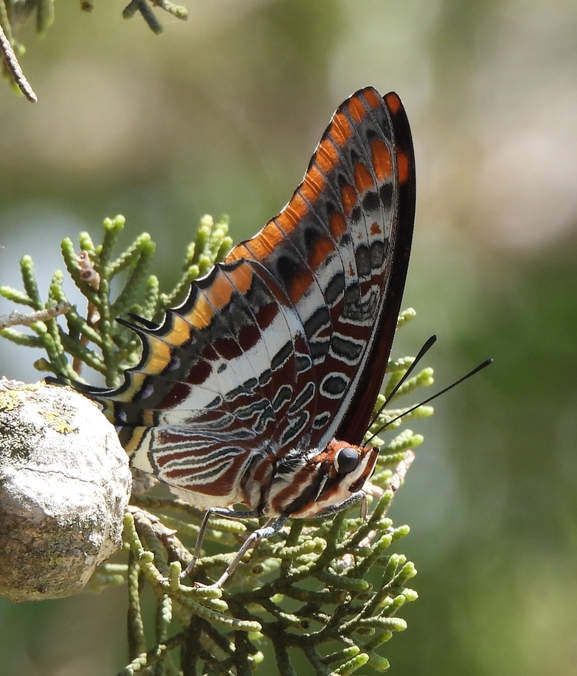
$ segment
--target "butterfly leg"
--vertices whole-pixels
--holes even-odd
[[[258,529],[252,533],[245,541],[237,553],[235,557],[218,580],[210,586],[220,588],[234,572],[246,552],[253,547],[257,545],[260,540],[266,538],[270,537],[279,531],[285,523],[288,517],[282,514],[280,517],[271,519],[266,523],[264,527]]]
[[[317,513],[314,518],[321,518],[335,514],[347,509],[352,506],[360,502],[361,504],[361,515],[365,520],[367,513],[367,497],[364,491],[358,491],[353,493],[347,498],[339,503],[330,506]]]
[[[182,579],[189,575],[195,566],[200,556],[204,537],[212,511],[208,509],[204,514],[198,533],[194,551],[191,560],[186,567],[185,570],[181,572],[180,577]]]
[[[216,508],[210,508],[205,511],[203,519],[200,526],[195,547],[192,558],[184,570],[180,575],[181,579],[190,574],[200,557],[204,538],[211,515],[215,514],[224,517],[233,519],[256,518],[262,515],[256,511],[239,511]]]
[[[265,526],[253,532],[245,541],[233,560],[219,579],[211,585],[218,588],[222,586],[227,579],[231,576],[246,552],[257,544],[260,540],[271,536],[280,530],[286,521],[287,516],[279,516],[281,517],[269,519]],[[211,515],[214,514],[227,518],[236,519],[255,518],[262,515],[256,511],[238,511],[215,508],[206,510],[199,531],[192,559],[181,574],[181,578],[186,577],[193,569],[200,557],[202,544]]]

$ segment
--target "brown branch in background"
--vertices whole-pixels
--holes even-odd
[[[24,47],[15,42],[13,34],[23,26],[35,13],[36,23],[36,30],[39,35],[44,35],[54,20],[54,0],[0,0],[0,75],[6,74],[11,83],[15,84],[29,101],[37,103],[37,96],[24,75],[17,56],[24,52]],[[152,8],[157,7],[182,20],[187,20],[189,12],[185,7],[173,4],[170,0],[131,0],[122,13],[125,18],[130,18],[137,13],[141,15],[151,30],[156,34],[162,33],[163,27],[155,15]],[[94,8],[95,0],[79,0],[82,11],[91,12]]]
[[[29,326],[33,323],[40,321],[45,321],[66,313],[71,309],[71,304],[62,302],[54,307],[30,313],[22,313],[14,311],[8,315],[0,316],[0,330],[17,325]]]
[[[33,102],[37,102],[37,97],[35,93],[23,73],[17,58],[8,39],[5,34],[0,24],[0,51],[4,58],[7,67],[13,78],[20,90],[29,101]]]
[[[94,268],[87,250],[82,250],[76,257],[81,279],[87,283],[94,291],[98,291],[100,284],[100,275]],[[87,320],[90,325],[96,326],[100,319],[100,315],[95,305],[89,300],[87,311]],[[80,376],[82,367],[82,360],[78,357],[73,358],[73,370]],[[79,338],[82,346],[88,345],[89,339],[83,335]]]
[[[158,35],[163,32],[163,27],[158,20],[153,12],[151,7],[148,2],[153,6],[157,6],[181,20],[187,20],[189,13],[186,8],[174,4],[168,0],[131,0],[123,11],[123,17],[126,19],[132,18],[138,10],[151,30]]]

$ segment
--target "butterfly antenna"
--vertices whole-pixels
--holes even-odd
[[[372,421],[376,421],[376,420],[390,402],[401,387],[407,380],[425,354],[429,351],[436,341],[438,336],[432,335],[424,344],[411,364],[386,398],[384,402],[375,415]]]
[[[452,389],[488,366],[493,363],[493,359],[487,359],[469,372],[451,384],[425,400],[411,407],[407,410],[392,419],[383,425],[376,433],[372,434],[366,442],[367,444],[385,429],[392,424],[420,407],[429,403]],[[421,351],[424,355],[423,349],[430,343],[429,347],[436,341],[429,339]],[[416,363],[418,358],[422,356],[420,352],[415,361],[411,366],[411,370]],[[409,369],[399,384],[399,386],[405,379],[410,370]],[[391,400],[391,395],[388,396],[387,401]],[[383,408],[381,407],[378,414],[380,414]],[[398,390],[398,385],[393,391]]]

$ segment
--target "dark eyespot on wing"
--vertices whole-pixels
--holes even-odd
[[[363,209],[367,212],[372,212],[377,211],[380,207],[381,203],[381,199],[378,193],[374,191],[370,191],[365,194],[363,198],[362,205]]]

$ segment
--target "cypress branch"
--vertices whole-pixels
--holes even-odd
[[[127,553],[126,564],[104,564],[94,574],[88,587],[100,590],[112,584],[127,583],[129,663],[121,674],[138,674],[150,669],[156,674],[231,673],[248,674],[264,659],[259,647],[266,641],[273,646],[278,674],[293,674],[292,655],[299,652],[314,674],[352,674],[364,665],[383,670],[389,662],[376,651],[396,632],[404,630],[407,624],[395,615],[407,602],[416,600],[417,594],[405,586],[417,571],[403,555],[390,552],[394,544],[408,533],[408,526],[394,527],[386,512],[414,457],[412,451],[423,439],[406,429],[384,446],[370,488],[372,509],[367,520],[359,518],[358,507],[325,520],[290,521],[275,535],[248,552],[223,590],[201,586],[220,576],[246,536],[261,525],[255,518],[240,522],[216,517],[210,520],[204,542],[205,550],[186,580],[180,577],[189,562],[204,512],[179,499],[169,497],[160,484],[152,494],[133,493],[124,521],[124,540]],[[191,281],[223,257],[231,246],[227,219],[203,218],[194,242],[187,248],[180,274],[172,289],[161,291],[157,276],[147,274],[155,248],[148,235],[141,235],[121,254],[114,253],[125,222],[122,217],[105,220],[103,240],[98,244],[85,232],[79,236],[79,250],[67,239],[61,244],[65,267],[86,299],[86,317],[79,308],[70,308],[63,289],[63,273],[55,273],[45,301],[38,290],[31,258],[24,256],[21,264],[24,292],[0,286],[0,294],[17,304],[34,308],[30,334],[13,327],[27,322],[5,323],[0,335],[19,344],[43,345],[48,355],[38,366],[74,380],[83,364],[105,374],[109,383],[119,382],[123,369],[137,362],[139,341],[115,321],[115,311],[139,308],[145,318],[160,320],[167,308],[184,299]],[[147,587],[153,590],[156,606],[153,625],[148,632],[140,601]],[[401,388],[398,398],[432,382],[432,373],[425,368]],[[390,371],[396,380],[413,361],[409,358],[390,362]],[[112,281],[120,276],[126,280],[116,299],[111,296]],[[373,428],[377,432],[392,413],[382,413]],[[399,326],[404,325],[415,313],[411,310],[400,315]],[[428,406],[413,415],[431,415]],[[57,318],[58,312],[67,310],[66,321]],[[154,636],[154,646],[147,643],[146,636]]]

